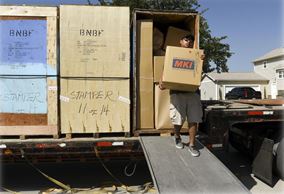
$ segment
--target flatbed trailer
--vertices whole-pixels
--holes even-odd
[[[205,134],[201,141],[212,147],[224,148],[227,149],[229,144],[238,150],[248,155],[253,161],[253,171],[254,175],[270,185],[272,185],[273,174],[278,176],[282,179],[284,179],[283,171],[283,147],[284,105],[284,100],[238,100],[234,101],[203,101],[204,113],[204,117],[203,122],[200,127],[200,130]]]
[[[283,101],[257,101],[203,101],[204,111],[204,119],[200,126],[200,134],[198,138],[203,145],[209,148],[221,148],[226,149],[230,143],[237,149],[249,155],[253,161],[253,173],[259,178],[268,184],[272,184],[273,171],[283,179],[283,130]],[[61,162],[76,161],[85,162],[97,160],[99,158],[113,159],[120,158],[126,158],[132,160],[140,160],[146,158],[146,150],[142,148],[141,137],[156,136],[159,143],[160,134],[149,134],[135,133],[140,136],[120,137],[108,137],[96,138],[92,137],[80,138],[57,138],[12,139],[0,139],[0,156],[1,162],[13,163],[22,162],[27,159],[32,162]],[[168,157],[166,150],[159,150],[166,155],[163,156]],[[173,133],[172,129],[167,131]],[[145,149],[145,141],[143,144]]]
[[[132,160],[133,162],[145,159],[147,162],[151,176],[155,187],[159,193],[195,193],[199,192],[206,193],[227,193],[233,191],[237,193],[250,193],[247,189],[233,174],[230,170],[226,167],[203,145],[197,141],[197,146],[201,153],[201,156],[196,158],[191,156],[187,149],[180,150],[175,148],[174,139],[172,136],[142,136],[140,137],[114,138],[104,138],[98,139],[90,138],[60,139],[4,140],[0,141],[1,151],[1,162],[10,163],[17,163],[22,162],[35,163],[82,162],[82,166],[86,162],[92,162],[97,160],[108,159],[106,160],[125,159]],[[186,142],[186,137],[183,135],[184,142]]]

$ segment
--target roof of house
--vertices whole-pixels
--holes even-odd
[[[266,60],[268,59],[277,57],[282,56],[284,57],[284,48],[278,48],[276,49],[275,49],[269,52],[258,58],[253,61],[253,63],[260,61]]]
[[[211,80],[216,81],[268,81],[270,80],[258,74],[253,72],[237,73],[232,73],[222,72],[224,73],[210,72],[212,73],[207,73],[203,76],[206,76],[207,75]]]

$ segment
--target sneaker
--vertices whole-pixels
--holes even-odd
[[[183,148],[183,144],[181,138],[175,138],[175,140],[176,148],[181,149]]]
[[[190,146],[189,144],[188,151],[190,152],[192,156],[197,157],[201,154],[200,153],[196,148],[195,146]]]

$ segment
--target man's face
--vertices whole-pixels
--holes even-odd
[[[192,40],[185,38],[184,38],[180,40],[180,43],[181,47],[188,48],[193,48],[193,46],[194,42]]]

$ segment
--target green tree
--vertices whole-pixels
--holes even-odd
[[[198,0],[111,0],[99,0],[100,5],[106,5],[125,6],[129,6],[131,10],[131,11],[135,8],[151,9],[166,10],[176,10],[193,11],[197,9],[200,5],[198,4]]]
[[[201,14],[200,21],[200,48],[204,49],[205,57],[203,68],[203,72],[210,72],[215,70],[218,72],[228,72],[229,69],[227,65],[227,61],[229,57],[233,54],[230,50],[229,44],[222,43],[228,36],[217,37],[213,37],[206,19],[201,15],[208,10],[204,10]],[[196,11],[200,6],[197,0],[114,0],[110,1],[106,0],[98,0],[101,5],[127,6],[129,6],[131,10],[131,14],[134,8],[148,9],[165,10],[173,10],[192,11]]]

